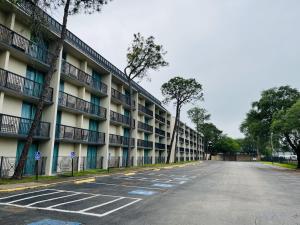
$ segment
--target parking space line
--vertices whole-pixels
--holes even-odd
[[[80,212],[85,212],[93,209],[98,208],[105,205],[118,201],[125,198],[126,197],[122,197],[115,199],[101,204],[90,207],[83,210],[78,211]]]
[[[117,208],[102,214],[101,215],[102,217],[110,214],[114,212],[129,206],[142,200],[143,199],[137,199],[134,201],[129,203]]]
[[[11,198],[23,195],[35,193],[46,191],[51,189],[44,189],[42,190],[30,192],[27,192],[19,194],[8,196],[0,198],[0,200]]]
[[[68,197],[72,196],[79,195],[79,193],[73,193],[73,194],[61,196],[61,197],[52,198],[48,199],[35,202],[34,202],[30,204],[24,206],[30,206],[40,203],[54,200]]]
[[[97,197],[98,196],[95,195],[91,196],[75,200],[70,201],[57,204],[47,207],[45,208],[48,209],[54,208],[56,207],[67,204],[81,201]]]
[[[106,183],[105,183],[96,182],[91,184],[95,184],[104,185],[112,186],[116,186],[131,187],[137,188],[148,189],[153,189],[162,190],[166,190],[164,189],[158,188],[148,187],[140,186],[128,185],[116,184],[110,183]]]
[[[53,192],[44,194],[31,196],[29,197],[23,198],[16,200],[8,202],[10,204],[18,202],[25,200],[32,199],[38,197],[50,195],[60,193],[60,191],[56,191],[58,192]]]

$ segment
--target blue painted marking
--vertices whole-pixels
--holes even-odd
[[[174,186],[170,184],[168,184],[160,183],[156,183],[151,186],[159,187],[170,188]]]
[[[45,219],[43,220],[42,220],[28,224],[29,225],[81,225],[81,223],[75,222],[63,221],[57,220]]]
[[[143,190],[137,189],[139,190],[134,190],[127,193],[130,194],[139,195],[150,196],[156,194],[156,192],[155,191],[151,191]]]

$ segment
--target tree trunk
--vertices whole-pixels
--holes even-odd
[[[177,123],[176,133],[175,144],[175,151],[174,158],[174,162],[176,162],[176,150],[178,147],[178,143],[179,129],[180,114],[180,112],[178,112]],[[180,156],[180,151],[179,154]]]
[[[172,134],[171,141],[167,157],[167,162],[165,163],[169,164],[170,162],[171,152],[175,137],[175,133],[177,128],[177,120],[179,113],[180,109],[179,111],[179,105],[176,106],[176,111],[175,122]],[[176,148],[175,150],[175,158],[176,156]]]
[[[131,143],[132,134],[133,126],[132,128],[133,123],[132,125],[133,119],[132,121],[133,115],[132,117],[134,109],[134,108],[132,104],[132,98],[133,94],[132,85],[132,81],[129,77],[128,81],[129,85],[129,95],[130,109],[130,113],[129,118],[130,122],[129,131],[129,140],[127,156],[126,161],[126,167],[128,167],[130,166],[131,154]]]
[[[61,50],[66,36],[67,30],[66,28],[67,26],[68,13],[70,4],[70,0],[67,0],[65,4],[64,11],[63,21],[61,35],[57,43],[54,53],[51,58],[49,70],[45,76],[44,79],[43,87],[40,99],[39,100],[34,118],[27,136],[26,142],[23,148],[21,153],[20,158],[13,174],[12,179],[21,179],[22,177],[22,171],[23,171],[29,150],[30,147],[32,143],[34,134],[38,125],[39,125],[43,110],[46,97],[48,96],[48,92],[50,85],[51,80],[53,75],[56,71],[56,69]],[[39,7],[37,6],[35,5],[35,7]]]
[[[299,145],[296,152],[298,162],[297,167],[297,169],[300,169],[300,145]]]
[[[300,144],[298,140],[298,145],[294,144],[291,140],[288,134],[284,134],[285,137],[290,146],[294,151],[296,153],[297,157],[298,164],[297,165],[297,169],[300,169]]]

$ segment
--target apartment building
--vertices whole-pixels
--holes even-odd
[[[165,109],[160,101],[135,82],[133,86],[134,90],[132,102],[129,101],[129,88],[124,74],[116,67],[68,30],[66,40],[54,75],[48,92],[46,104],[41,121],[34,135],[34,140],[29,152],[24,174],[33,174],[35,161],[34,156],[38,150],[42,155],[41,172],[48,175],[59,173],[69,168],[70,162],[75,159],[76,170],[125,166],[130,142],[131,150],[130,165],[139,165],[165,162],[174,120],[171,114]],[[17,162],[25,142],[40,96],[45,73],[48,71],[53,49],[61,28],[60,24],[50,16],[44,12],[43,16],[49,24],[42,37],[34,37],[30,31],[28,24],[30,11],[29,1],[21,1],[16,9],[13,9],[9,2],[3,0],[0,4],[0,156],[5,159],[3,162],[13,167]],[[172,157],[176,153],[178,161],[200,159],[203,149],[200,135],[181,122],[177,148],[172,148]],[[130,104],[134,105],[134,109],[131,122],[130,117]],[[130,124],[134,127],[131,140],[129,133]]]

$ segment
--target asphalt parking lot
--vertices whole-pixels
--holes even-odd
[[[134,224],[138,225],[167,224],[187,225],[192,224],[214,225],[219,224],[235,224],[242,225],[251,224],[258,225],[279,224],[295,225],[300,224],[300,173],[277,169],[256,163],[220,162],[204,162],[177,168],[157,169],[140,172],[134,172],[101,177],[88,183],[64,183],[47,188],[2,194],[0,196],[0,224],[48,225],[64,224],[73,225],[86,224],[90,225],[97,224]]]

